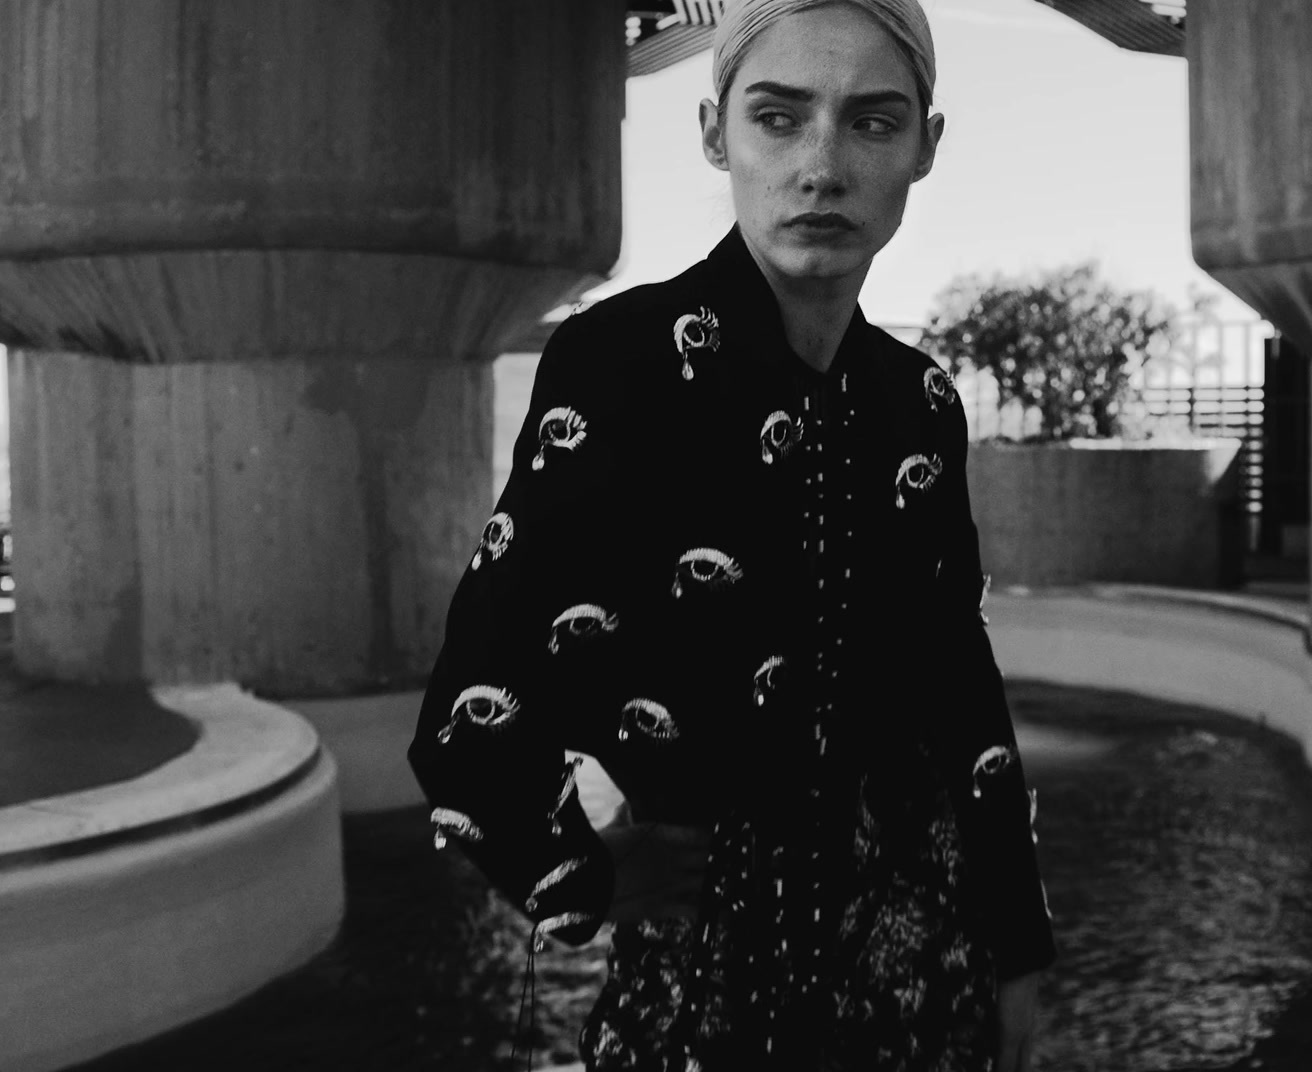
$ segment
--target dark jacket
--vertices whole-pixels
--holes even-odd
[[[1054,953],[1032,838],[1030,806],[1003,689],[982,619],[983,580],[967,494],[965,415],[950,380],[930,359],[855,315],[827,376],[807,368],[788,348],[774,297],[735,228],[705,260],[668,282],[631,289],[570,317],[553,334],[543,354],[508,484],[456,594],[409,756],[438,824],[543,931],[580,943],[599,928],[611,897],[613,862],[579,805],[565,748],[596,756],[643,819],[710,823],[727,813],[787,815],[863,776],[896,792],[907,749],[927,740],[952,798],[983,923],[1002,979],[1048,965]]]

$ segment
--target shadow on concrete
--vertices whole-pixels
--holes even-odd
[[[0,808],[77,792],[138,777],[191,750],[199,736],[199,729],[184,717],[157,704],[145,687],[101,685],[95,687],[38,681],[23,677],[14,667],[9,637],[11,617],[3,614],[0,632]]]

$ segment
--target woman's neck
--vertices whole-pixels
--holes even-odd
[[[786,339],[794,351],[806,364],[823,373],[829,369],[850,323],[866,272],[834,278],[801,278],[783,275],[752,253],[778,301]]]

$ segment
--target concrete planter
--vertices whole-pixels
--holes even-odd
[[[1059,444],[982,443],[971,446],[969,483],[984,567],[997,585],[1050,586],[1112,581],[1210,588],[1238,583],[1241,564],[1243,521],[1239,492],[1239,439],[1214,439],[1167,446],[1152,443],[1088,440]]]

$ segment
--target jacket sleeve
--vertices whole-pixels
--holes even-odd
[[[978,894],[999,980],[1008,980],[1049,966],[1055,958],[1051,919],[1038,866],[1034,828],[1036,795],[1028,791],[1001,676],[986,631],[984,603],[989,581],[981,568],[977,531],[972,519],[966,477],[967,434],[964,410],[959,399],[953,399],[943,477],[946,523],[938,581],[945,643],[958,672],[959,689],[943,743],[972,886]]]
[[[566,691],[550,663],[564,591],[585,591],[589,558],[578,551],[590,508],[604,501],[610,455],[595,442],[615,406],[591,372],[587,334],[570,318],[554,332],[539,363],[528,416],[516,442],[511,476],[455,593],[447,617],[444,642],[431,674],[408,757],[433,811],[437,846],[453,840],[503,894],[539,928],[573,945],[588,941],[600,927],[612,896],[613,866],[610,855],[584,814],[574,782],[577,762],[565,762],[563,720],[586,705],[587,681],[574,681]]]

